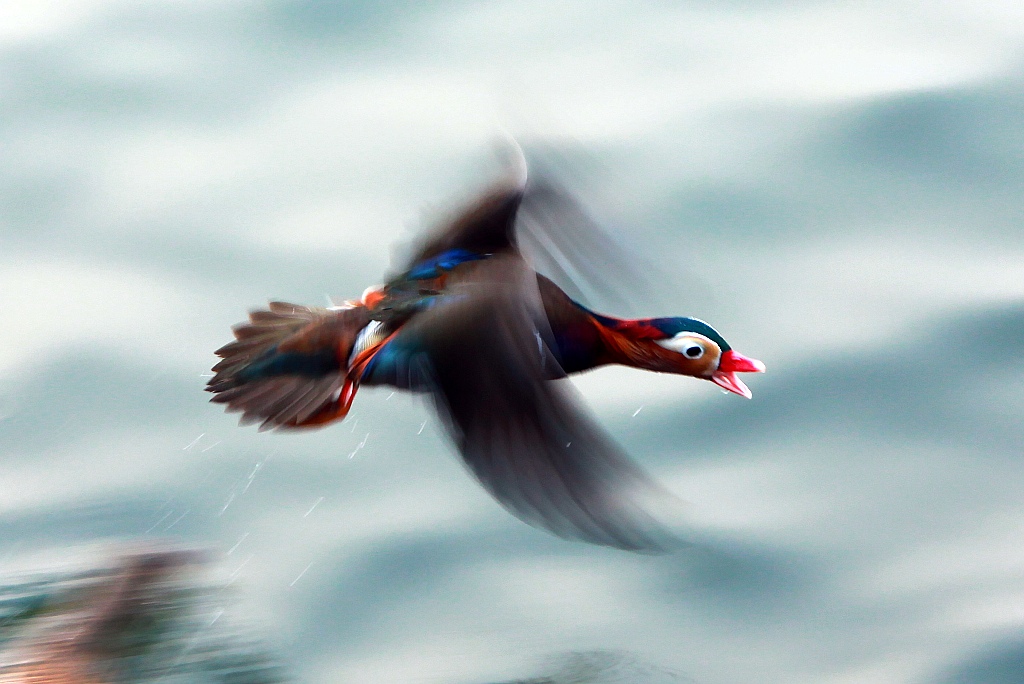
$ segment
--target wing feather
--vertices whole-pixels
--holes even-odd
[[[438,227],[417,240],[405,250],[409,255],[404,259],[399,260],[398,272],[392,275],[389,281],[412,269],[418,264],[451,250],[462,250],[479,254],[496,254],[516,251],[515,228],[515,219],[523,194],[523,185],[504,181],[492,187],[473,203],[465,207],[452,217],[439,223]]]
[[[261,430],[296,426],[331,403],[344,383],[346,360],[359,330],[370,321],[365,308],[333,309],[301,306],[283,302],[271,302],[266,310],[251,311],[248,323],[240,324],[233,329],[236,340],[223,346],[215,353],[223,358],[213,368],[215,374],[206,388],[215,394],[210,401],[225,404],[227,412],[242,412],[240,424],[261,423]]]

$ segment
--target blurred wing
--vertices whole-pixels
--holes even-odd
[[[518,244],[525,257],[535,269],[549,277],[578,302],[590,305],[594,300],[605,306],[611,306],[625,313],[632,309],[639,292],[647,300],[656,290],[651,281],[658,279],[657,269],[626,246],[624,242],[605,230],[570,192],[548,178],[532,179],[523,200],[517,222]]]
[[[407,257],[398,260],[398,270],[387,279],[392,281],[410,273],[429,272],[435,261],[458,261],[470,254],[481,255],[521,253],[536,270],[550,277],[574,299],[583,302],[595,299],[628,312],[637,292],[644,292],[646,299],[655,289],[651,284],[658,276],[645,277],[656,270],[626,247],[623,242],[604,230],[569,191],[554,181],[552,171],[536,172],[527,184],[525,176],[525,160],[520,159],[507,177],[495,184],[474,202],[406,249]]]
[[[480,481],[508,510],[528,523],[548,529],[558,535],[628,550],[659,551],[671,545],[671,537],[641,504],[650,496],[668,496],[606,435],[578,403],[568,383],[548,379],[562,375],[549,349],[536,288],[536,275],[518,258],[488,260],[480,267],[481,279],[474,284],[473,293],[426,313],[409,326],[429,358],[435,402],[466,463]]]
[[[423,264],[453,252],[466,252],[479,255],[506,253],[515,250],[515,217],[523,195],[523,186],[515,182],[503,181],[492,187],[473,203],[448,220],[441,222],[438,228],[429,232],[406,250],[409,254],[406,258],[399,260],[399,272],[391,275],[389,281]]]
[[[272,302],[268,309],[250,313],[250,322],[234,327],[235,341],[215,351],[223,360],[213,367],[215,374],[208,383],[207,390],[216,394],[210,401],[226,404],[228,412],[242,412],[241,424],[262,423],[261,429],[297,426],[314,418],[332,406],[345,380],[345,362],[358,333],[370,321],[366,309],[361,307],[335,310]]]

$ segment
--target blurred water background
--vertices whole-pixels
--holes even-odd
[[[1024,232],[1024,5],[1014,2],[511,2],[423,2],[40,0],[0,5],[0,555],[4,573],[49,566],[108,543],[161,539],[216,552],[239,597],[231,612],[264,634],[300,682],[475,684],[499,681],[609,681],[647,676],[614,674],[623,661],[703,684],[823,683],[998,684],[1024,681]],[[605,368],[576,382],[606,428],[688,504],[690,550],[665,557],[640,556],[558,540],[510,517],[465,474],[426,407],[408,396],[364,389],[344,425],[309,434],[259,434],[205,401],[204,376],[245,311],[272,298],[314,304],[357,295],[386,272],[391,245],[413,235],[423,215],[466,198],[485,179],[490,144],[502,130],[557,148],[592,211],[656,269],[656,291],[628,293],[635,315],[694,315],[713,322],[736,348],[768,363],[749,402],[689,379]]]

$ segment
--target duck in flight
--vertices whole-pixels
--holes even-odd
[[[273,302],[233,329],[235,340],[219,349],[207,390],[231,412],[241,412],[241,424],[260,423],[260,429],[282,430],[323,426],[345,418],[360,386],[382,386],[428,394],[469,470],[498,501],[518,518],[562,536],[633,551],[659,551],[671,545],[671,537],[643,503],[665,494],[598,425],[579,402],[565,376],[611,363],[652,371],[679,374],[707,380],[747,399],[752,394],[736,373],[764,372],[764,364],[735,352],[718,331],[699,319],[682,317],[625,319],[595,313],[573,299],[551,280],[535,271],[519,247],[517,214],[530,189],[524,180],[497,184],[449,222],[419,241],[413,255],[384,286],[368,288],[361,298],[338,307],[320,308]],[[548,229],[554,238],[571,236],[571,228],[556,225]]]

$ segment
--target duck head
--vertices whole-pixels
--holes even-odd
[[[612,335],[604,335],[606,346],[613,350],[616,361],[658,372],[676,373],[709,380],[725,390],[747,398],[753,397],[751,391],[736,374],[765,372],[765,365],[760,361],[734,351],[721,334],[708,324],[696,318],[681,317],[627,320],[596,317],[606,330],[614,331]]]
[[[706,323],[698,319],[679,317],[667,319],[656,319],[655,327],[665,333],[665,338],[652,340],[660,347],[678,355],[674,360],[679,373],[710,380],[725,390],[749,399],[753,394],[736,373],[758,373],[766,371],[764,363],[736,352],[716,330]]]
[[[698,319],[683,317],[662,319],[651,319],[650,324],[665,335],[660,339],[653,339],[652,342],[673,355],[667,359],[675,366],[675,372],[709,380],[725,390],[747,398],[753,397],[751,391],[736,374],[741,373],[759,373],[765,371],[765,366],[761,361],[743,355],[735,351],[713,327]]]

